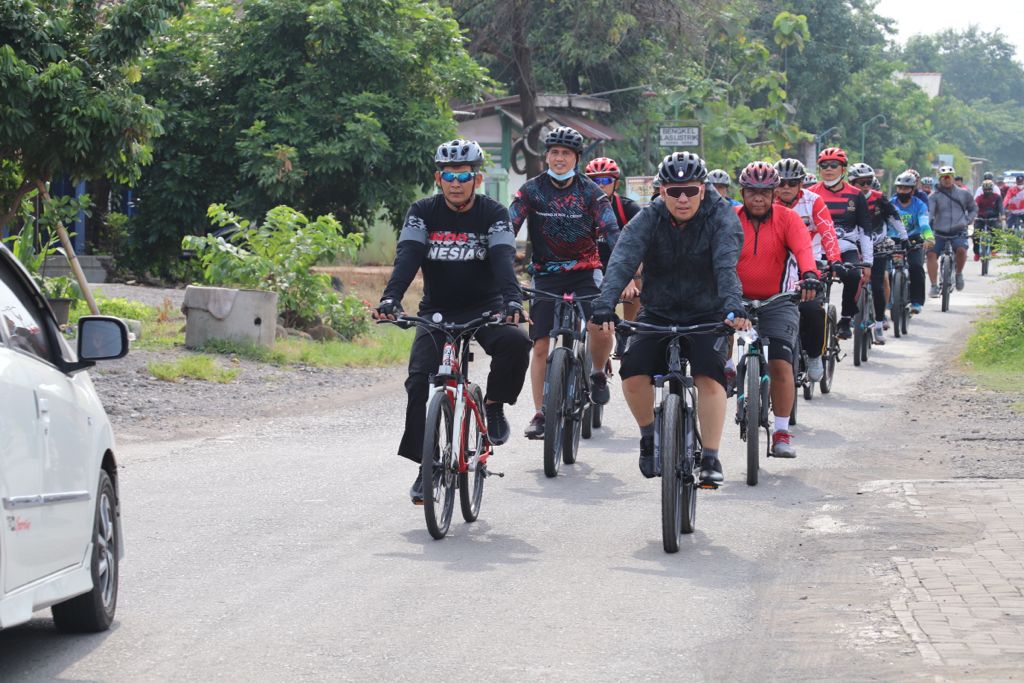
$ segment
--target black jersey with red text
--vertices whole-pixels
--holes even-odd
[[[840,245],[841,251],[859,250],[863,259],[870,262],[873,252],[870,235],[872,224],[866,200],[859,189],[844,181],[833,189],[820,182],[808,188],[821,197],[830,213]]]

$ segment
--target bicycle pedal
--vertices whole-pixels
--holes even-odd
[[[698,482],[697,488],[705,490],[716,490],[720,488],[721,484],[714,482]]]
[[[488,469],[484,469],[480,471],[483,473],[484,477],[497,476],[500,478],[502,478],[506,475],[502,472],[491,471]]]

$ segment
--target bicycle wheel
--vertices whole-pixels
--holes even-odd
[[[750,487],[758,484],[759,455],[759,440],[761,416],[760,365],[759,357],[756,361],[751,357],[746,369],[746,406],[745,410],[747,457],[747,469],[746,482]]]
[[[946,313],[949,309],[949,304],[952,287],[952,259],[944,254],[942,257],[940,278],[941,280],[941,311]]]
[[[562,453],[563,462],[567,464],[573,464],[577,461],[578,448],[582,430],[582,425],[585,409],[584,402],[586,398],[584,394],[584,384],[585,380],[583,375],[584,365],[580,358],[573,364],[565,396]]]
[[[906,313],[906,303],[903,298],[903,294],[904,290],[903,285],[905,275],[901,268],[895,271],[891,285],[892,297],[891,308],[892,326],[895,338],[899,338],[904,334],[902,318]]]
[[[427,528],[433,538],[441,540],[447,533],[453,512],[456,483],[457,457],[453,440],[454,419],[452,406],[446,392],[436,392],[428,405],[425,437],[421,460],[424,500],[424,511]]]
[[[987,235],[982,238],[979,250],[981,261],[981,276],[987,276],[989,271],[989,262],[991,258],[991,240]]]
[[[794,376],[794,398],[790,416],[790,424],[796,425],[799,398],[800,392],[799,390],[802,386],[802,379],[806,379],[806,365],[798,334],[794,356],[793,368]]]
[[[592,436],[594,404],[588,403],[583,413],[580,436],[584,439],[590,439]]]
[[[680,396],[670,392],[662,403],[660,432],[662,470],[661,493],[663,548],[666,553],[678,552],[680,538],[687,526],[692,532],[693,522],[691,503],[695,501],[693,494],[693,484],[689,477],[683,477],[682,461],[685,456],[683,449],[683,420]]]
[[[838,346],[837,329],[837,314],[835,306],[829,305],[826,321],[826,333],[825,350],[823,354],[824,373],[820,383],[821,394],[827,394],[831,391],[837,359],[840,351]]]
[[[862,313],[858,313],[853,319],[853,355],[854,365],[859,367],[861,363],[862,348],[864,344],[863,325],[863,317]]]
[[[473,522],[478,518],[481,505],[484,483],[486,476],[484,472],[485,465],[478,464],[474,471],[460,472],[458,476],[458,485],[462,514],[466,522]],[[483,431],[480,430],[477,420],[477,414],[468,409],[465,414],[464,427],[464,455],[468,464],[475,455],[482,453],[486,445]],[[482,412],[484,405],[483,395],[479,386],[471,383],[468,388],[468,393]]]
[[[557,477],[562,459],[561,451],[563,442],[564,412],[566,386],[571,363],[571,351],[563,346],[554,350],[549,360],[546,381],[546,392],[544,398],[545,430],[544,437],[544,470],[547,477]]]
[[[603,419],[603,405],[594,404],[592,412],[592,425],[594,429],[601,428]]]

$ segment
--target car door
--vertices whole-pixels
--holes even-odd
[[[10,269],[0,270],[0,318],[7,329],[6,350],[14,354],[25,384],[31,388],[36,419],[36,460],[40,470],[38,489],[24,498],[5,499],[5,512],[26,515],[31,509],[34,527],[27,536],[31,536],[29,560],[38,578],[82,562],[90,537],[89,531],[93,522],[94,472],[97,459],[90,452],[90,419],[81,406],[81,388],[56,366],[62,350],[53,321],[31,294],[26,284]]]

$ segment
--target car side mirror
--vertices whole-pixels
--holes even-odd
[[[77,346],[79,362],[91,363],[96,361],[111,360],[122,358],[127,354],[129,347],[129,335],[127,325],[119,318],[108,316],[82,316],[78,322],[78,342]]]

